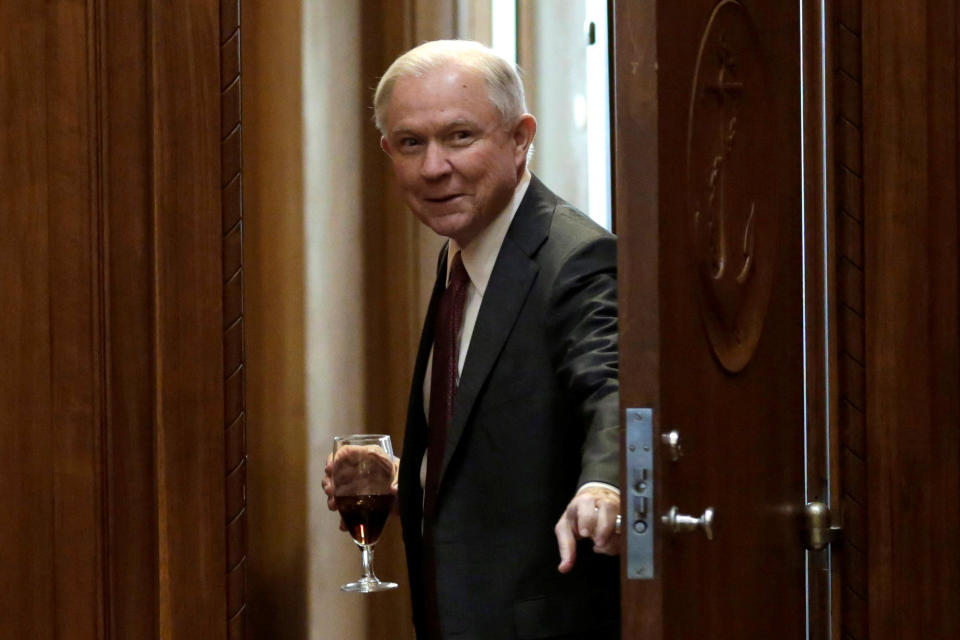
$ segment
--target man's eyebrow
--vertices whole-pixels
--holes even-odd
[[[407,127],[399,127],[388,132],[388,136],[409,135],[417,135],[415,131]]]

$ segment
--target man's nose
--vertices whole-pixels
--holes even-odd
[[[430,180],[442,177],[449,173],[451,169],[447,152],[441,144],[431,141],[426,146],[421,167],[421,174],[423,178]]]

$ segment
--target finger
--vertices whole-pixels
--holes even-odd
[[[614,556],[620,554],[622,543],[622,533],[618,533],[614,530],[603,544],[595,544],[593,550],[595,553]]]
[[[613,534],[604,546],[594,545],[593,550],[594,553],[605,555],[615,556],[620,554],[620,544],[621,534]]]
[[[327,497],[327,503],[328,509],[332,511],[336,510],[334,491],[332,479],[325,476],[322,480],[322,488]]]
[[[574,535],[574,530],[571,526],[568,514],[569,510],[560,519],[556,524],[555,529],[561,561],[558,567],[559,573],[568,573],[574,565],[576,558],[576,538]]]
[[[578,526],[577,531],[580,538],[592,538],[597,524],[598,511],[593,500],[589,499],[581,499],[576,501],[577,523]]]
[[[596,525],[593,532],[592,539],[596,547],[602,548],[606,546],[614,530],[616,514],[615,514],[611,505],[605,505],[597,511]]]

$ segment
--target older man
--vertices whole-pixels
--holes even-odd
[[[514,67],[480,44],[461,41],[436,41],[419,46],[394,61],[381,80],[375,95],[375,118],[406,203],[421,222],[448,240],[439,257],[437,278],[417,357],[399,473],[400,506],[416,626],[420,638],[469,638],[479,640],[522,638],[619,638],[618,530],[618,426],[616,250],[615,238],[547,189],[526,167],[537,123],[526,110],[522,84]]]

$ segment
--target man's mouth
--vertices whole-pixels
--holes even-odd
[[[431,203],[440,204],[446,203],[451,201],[461,196],[463,194],[453,194],[449,195],[433,197],[429,197],[425,198],[426,201]]]

